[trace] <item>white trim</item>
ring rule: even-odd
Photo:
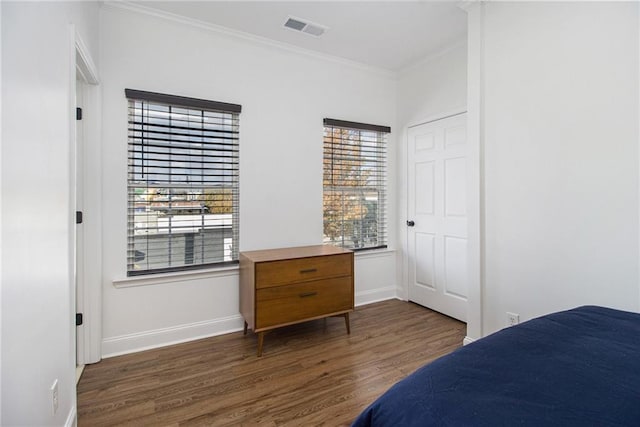
[[[232,316],[170,327],[130,334],[104,339],[102,345],[103,358],[138,352],[151,349],[168,346],[243,330],[244,325],[244,321],[241,315],[237,314]]]
[[[143,286],[198,280],[205,278],[216,278],[232,276],[237,276],[239,273],[239,266],[235,265],[230,267],[224,267],[212,269],[208,269],[157,274],[144,275],[113,279],[112,283],[115,288],[123,288]],[[356,261],[363,259],[380,258],[386,258],[392,256],[396,251],[393,249],[382,249],[378,250],[355,252],[354,256]]]
[[[405,130],[407,134],[405,139],[406,139],[408,143],[408,130],[413,127],[445,119],[451,117],[467,113],[467,110],[465,106],[461,106],[453,109],[429,116],[426,118],[412,122],[407,125]]]
[[[238,314],[232,316],[147,331],[107,338],[102,341],[102,357],[106,358],[148,350],[235,332],[243,330],[245,320]],[[395,286],[391,286],[357,293],[355,297],[356,306],[360,306],[392,299],[397,299]]]
[[[77,386],[84,371],[86,365],[83,364],[83,365],[76,366],[76,386]]]
[[[409,220],[408,215],[408,134],[409,126],[404,126],[401,133],[398,137],[396,155],[396,164],[400,166],[396,170],[399,177],[397,191],[398,195],[397,206],[398,215],[397,226],[398,227],[397,238],[402,251],[401,256],[397,258],[398,272],[400,279],[397,288],[398,297],[404,301],[408,301],[408,284],[409,261],[407,254],[408,244],[408,231],[406,221]]]
[[[354,252],[354,257],[356,260],[361,259],[382,258],[386,258],[394,255],[396,251],[395,249],[391,249],[385,248],[387,249],[382,249],[366,251],[358,251]]]
[[[2,192],[2,175],[0,172],[0,271],[2,271],[2,228],[2,207],[3,203]],[[0,101],[0,168],[2,164],[2,133],[2,108],[3,102]],[[0,0],[0,48],[2,45],[2,3]],[[2,93],[2,68],[3,56],[0,51],[0,93]],[[2,339],[0,339],[0,379],[2,376]],[[0,276],[0,307],[2,307],[2,290],[3,284],[1,274]],[[0,423],[2,419],[1,415],[2,409],[2,388],[0,385]],[[2,317],[0,314],[0,331],[2,331]]]
[[[477,340],[468,336],[465,336],[463,340],[463,345],[465,346],[472,343],[476,341]]]
[[[388,286],[390,287],[379,288],[377,289],[358,292],[355,295],[355,305],[356,307],[382,301],[393,299],[398,299],[396,290],[396,286]]]
[[[76,30],[73,24],[68,24],[67,57],[67,129],[68,146],[67,153],[67,178],[66,182],[68,195],[66,210],[68,235],[66,260],[67,276],[66,290],[69,305],[65,307],[68,311],[65,317],[68,326],[68,369],[64,373],[64,378],[55,379],[56,387],[62,385],[58,390],[58,402],[63,405],[53,405],[53,416],[58,411],[62,412],[69,404],[69,409],[64,425],[71,427],[76,425],[76,394],[75,369],[77,357],[77,329],[75,323],[76,301],[76,229],[74,212],[76,207],[76,123],[75,117],[76,93],[76,50],[75,46]],[[67,389],[66,383],[70,385]]]
[[[239,40],[247,41],[252,43],[270,47],[342,65],[351,67],[395,80],[397,77],[397,72],[330,55],[321,53],[263,37],[195,19],[182,16],[168,12],[155,9],[151,7],[130,3],[127,1],[105,1],[102,6],[108,9],[132,12],[146,15],[202,29]]]
[[[76,427],[77,425],[77,406],[74,404],[71,408],[65,422],[65,427]]]
[[[83,346],[77,354],[79,364],[99,362],[101,354],[102,326],[102,236],[101,201],[102,179],[101,144],[101,102],[98,72],[89,50],[83,39],[76,29],[72,26],[72,59],[70,105],[72,145],[75,157],[78,153],[83,157],[78,161],[82,162],[82,194],[83,210],[85,217],[83,224],[82,242],[83,254],[79,259],[82,265],[76,270],[82,274],[77,279],[82,287],[80,306],[83,312],[83,326],[79,328],[74,327],[74,342],[76,333],[82,334],[80,342]],[[82,122],[82,150],[77,150],[75,137],[77,122],[75,117],[76,97],[76,73],[81,75],[83,81],[82,100],[84,115]],[[75,181],[71,188],[73,203],[70,217],[75,219],[73,214],[77,207]],[[76,162],[73,158],[72,181],[76,178]],[[73,297],[73,311],[77,307],[75,299],[76,290],[74,282]],[[75,237],[77,226],[72,219],[72,229]],[[72,244],[75,248],[76,242],[74,237]]]
[[[78,32],[76,30],[75,36],[76,64],[86,83],[93,85],[97,85],[100,83],[97,69],[93,61],[88,48]]]
[[[212,269],[208,269],[167,273],[136,276],[114,279],[112,281],[113,286],[117,288],[122,288],[142,286],[197,280],[205,278],[215,278],[233,276],[239,275],[239,266],[235,266]]]
[[[478,338],[483,337],[483,293],[485,279],[484,262],[485,245],[484,194],[484,92],[484,4],[480,2],[473,2],[465,8],[468,14],[467,90],[468,122],[467,140],[469,151],[468,171],[470,185],[467,190],[469,215],[468,228],[468,300],[467,333],[469,337]]]

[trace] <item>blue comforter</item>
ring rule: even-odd
[[[421,368],[391,388],[371,405],[353,422],[354,426],[640,426],[640,314],[619,311],[601,307],[585,306],[579,308],[547,315],[498,332],[457,350]]]

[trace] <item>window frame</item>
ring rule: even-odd
[[[388,248],[388,221],[387,214],[388,206],[387,189],[388,171],[387,157],[388,147],[388,136],[391,132],[391,127],[327,118],[323,119],[323,243],[346,248],[357,252]],[[371,226],[371,220],[365,220],[368,210],[365,205],[364,193],[376,190],[377,197],[375,227],[375,243],[358,245],[346,244],[345,231],[349,226],[344,224],[355,220],[347,220],[343,218],[338,220],[341,230],[338,234],[339,240],[328,240],[327,230],[328,226],[327,211],[333,207],[327,205],[332,203],[329,194],[342,192],[344,201],[344,193],[352,192],[352,199],[360,191],[361,199],[357,208],[362,212],[363,205],[367,210],[361,218],[361,237],[364,241],[363,230]],[[350,140],[357,140],[356,150],[359,155],[352,155],[350,160],[359,166],[350,166],[352,172],[354,167],[358,169],[355,180],[360,181],[364,179],[368,181],[368,175],[363,171],[366,160],[363,147],[371,150],[371,141],[363,137],[363,133],[375,132],[376,138],[373,154],[369,151],[369,162],[378,163],[373,173],[374,185],[336,185],[334,176],[345,173],[339,162],[335,161],[333,157],[336,149],[345,150],[348,145],[344,143],[345,139],[342,135],[337,142],[328,133],[337,129],[343,132],[358,132],[358,137]],[[345,209],[343,200],[340,210],[344,214]],[[347,190],[350,186],[354,190]],[[356,234],[353,230],[352,235]]]
[[[128,107],[127,168],[127,277],[133,277],[157,274],[208,269],[239,264],[239,116],[242,109],[241,105],[130,89],[124,89]],[[136,199],[136,189],[149,188],[168,190],[167,226],[169,243],[176,234],[176,241],[182,233],[184,240],[184,263],[155,267],[147,261],[146,268],[136,269],[136,212],[140,205],[144,206],[145,212],[153,212],[157,215],[162,209],[151,210],[154,201],[147,198],[145,203]],[[193,225],[194,232],[179,230],[185,226],[176,221],[177,226],[172,224],[174,217],[190,214],[189,204],[184,200],[184,212],[175,209],[171,203],[183,199],[173,198],[181,191],[199,202],[200,209],[193,216],[201,216],[201,222]],[[206,218],[211,201],[220,201],[220,210],[230,209],[231,233],[230,260],[225,260],[225,218]],[[136,117],[136,102],[143,113],[144,107],[166,108],[167,123],[152,123],[141,113]],[[206,262],[217,255],[205,254],[207,250],[214,252],[218,251],[217,247],[205,250],[209,244],[207,234],[222,229],[221,245],[222,261]],[[201,248],[200,262],[187,265],[187,234],[192,234],[191,240],[199,236]],[[163,133],[160,142],[166,146],[145,158],[145,144],[149,144],[152,135],[157,137],[159,133]],[[173,109],[180,111],[188,110],[186,124],[172,125],[174,117],[185,113],[174,113]],[[166,254],[169,265],[174,255],[170,242],[168,248],[162,254]],[[174,160],[174,150],[182,150],[183,161]],[[225,160],[214,159],[215,153],[229,154]],[[172,175],[184,175],[186,182],[174,181]],[[145,124],[148,128],[163,127],[163,132],[145,131]],[[200,142],[192,141],[193,132],[200,132]],[[203,116],[200,123],[191,121],[199,112]],[[159,172],[144,172],[145,168],[159,170]],[[194,168],[200,170],[200,175],[193,175]],[[217,119],[223,123],[205,123]],[[152,233],[137,236],[146,238]],[[146,218],[143,226],[149,227]],[[191,262],[197,259],[192,255]],[[139,178],[146,174],[147,178]],[[156,181],[150,176],[156,176]]]

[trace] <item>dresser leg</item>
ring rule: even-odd
[[[264,338],[264,332],[259,332],[258,335],[258,340],[257,357],[261,357],[262,355],[263,346]]]
[[[248,324],[245,320],[244,322],[244,335],[246,335],[248,330]]]
[[[345,313],[344,315],[345,321],[347,332],[349,335],[350,333],[350,326],[349,317],[349,313]]]

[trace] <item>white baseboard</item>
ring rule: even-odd
[[[465,336],[465,338],[463,340],[463,345],[467,345],[477,340],[469,337],[470,336]]]
[[[242,316],[238,314],[233,316],[188,324],[172,327],[107,338],[102,341],[102,357],[107,358],[166,346],[229,333],[243,330],[244,323]],[[355,305],[359,306],[397,298],[396,286],[392,286],[359,292],[355,296]]]
[[[102,357],[107,358],[185,342],[238,331],[243,330],[244,325],[242,316],[238,314],[233,316],[171,327],[120,336],[104,339],[102,343]]]
[[[75,404],[71,408],[67,418],[65,422],[65,427],[76,427],[77,425],[77,408]]]
[[[380,288],[372,290],[357,292],[355,295],[355,306],[359,306],[373,303],[381,301],[393,299],[397,299],[396,286],[389,286],[391,287]]]

